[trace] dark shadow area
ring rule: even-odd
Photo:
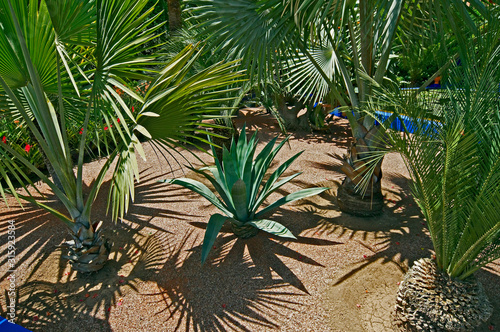
[[[308,236],[325,236],[336,238],[341,242],[355,241],[373,253],[360,258],[361,264],[348,275],[337,282],[341,282],[373,262],[383,259],[383,263],[388,262],[396,262],[403,271],[416,260],[422,257],[429,257],[432,252],[432,246],[426,226],[421,217],[421,213],[409,191],[407,178],[395,173],[385,173],[387,182],[393,184],[390,188],[383,188],[383,193],[386,198],[384,210],[381,216],[366,218],[357,217],[341,212],[336,203],[336,192],[341,183],[335,180],[323,181],[314,185],[332,187],[319,196],[305,199],[294,205],[293,211],[281,210],[274,217],[286,220],[291,220],[297,211],[305,213],[309,216],[309,226],[303,229],[301,234]],[[296,180],[295,184],[302,188],[312,185]],[[291,231],[300,231],[290,224]]]
[[[207,262],[201,267],[201,250],[199,233],[172,234],[150,222],[155,218],[163,218],[177,222],[188,222],[196,228],[206,228],[206,223],[193,221],[202,217],[171,210],[164,202],[186,202],[197,196],[183,188],[155,182],[158,178],[146,170],[141,173],[142,182],[136,187],[136,199],[124,221],[113,226],[109,216],[103,216],[106,209],[106,182],[93,207],[93,215],[102,217],[106,224],[105,234],[113,244],[109,263],[101,270],[92,274],[84,275],[73,272],[57,247],[67,236],[67,229],[49,213],[42,213],[34,206],[26,205],[24,210],[2,211],[1,231],[6,232],[8,217],[15,216],[19,250],[18,261],[19,267],[29,261],[34,264],[17,288],[17,322],[30,330],[55,331],[72,331],[80,329],[83,323],[88,331],[111,331],[110,314],[122,305],[122,298],[130,291],[145,297],[147,301],[157,301],[157,319],[174,319],[178,329],[197,330],[225,330],[229,328],[248,331],[248,324],[270,329],[277,328],[284,312],[293,312],[300,309],[300,301],[289,300],[291,296],[304,296],[309,294],[302,280],[283,261],[290,260],[320,267],[324,267],[312,257],[288,247],[289,242],[261,232],[254,238],[247,240],[235,239],[226,225],[219,236]],[[299,235],[296,242],[316,246],[330,246],[338,242]],[[299,216],[300,222],[291,227],[296,235],[308,228],[308,216]],[[142,293],[138,285],[146,282],[158,285],[158,293]],[[47,201],[53,208],[62,208],[57,200]],[[41,227],[54,229],[54,232],[37,232]],[[6,264],[6,250],[2,254],[2,265]],[[272,315],[262,314],[272,307]],[[2,313],[6,309],[2,300]],[[210,287],[210,292],[201,290]],[[5,273],[2,280],[9,276]]]
[[[254,324],[267,329],[279,328],[275,319],[281,316],[280,312],[300,310],[300,303],[283,300],[283,296],[301,296],[309,294],[305,286],[292,270],[286,266],[281,257],[299,261],[304,264],[323,266],[312,258],[286,247],[287,242],[262,232],[256,236],[246,240],[238,239],[231,233],[229,227],[225,224],[213,248],[206,263],[201,267],[201,245],[193,246],[197,241],[192,234],[187,234],[178,246],[170,249],[164,265],[157,273],[158,293],[148,294],[153,298],[160,296],[166,307],[155,314],[159,315],[168,312],[168,317],[178,321],[176,330],[203,331],[215,331],[231,329],[250,331],[243,322]],[[336,242],[303,237],[299,237],[297,241],[310,245],[336,245]],[[262,314],[260,308],[272,308],[277,317],[269,317]],[[191,222],[192,226],[204,229],[207,223]],[[180,257],[183,249],[188,253],[185,257]],[[204,291],[208,287],[210,292]]]
[[[263,267],[252,264],[250,255],[245,254],[245,242],[236,240],[231,236],[220,238],[211,253],[212,257],[201,267],[201,246],[192,247],[195,240],[189,232],[183,239],[177,247],[172,248],[167,254],[166,262],[161,269],[157,271],[156,276],[159,292],[147,295],[153,298],[159,298],[157,307],[163,307],[154,315],[161,315],[162,320],[165,314],[167,318],[177,320],[176,330],[203,331],[214,331],[232,329],[250,331],[241,323],[248,322],[270,329],[278,327],[274,319],[262,314],[259,309],[263,306],[274,307],[277,312],[283,307],[287,307],[292,310],[291,306],[296,307],[298,303],[280,300],[281,295],[290,295],[287,282],[281,278],[271,277],[266,271],[272,267]],[[187,256],[181,257],[183,251],[187,251]],[[300,297],[300,291],[292,294]],[[247,250],[252,251],[250,244]],[[207,293],[206,288],[211,289]]]
[[[103,269],[95,273],[89,274],[79,274],[71,270],[66,260],[61,257],[61,251],[51,247],[47,247],[36,260],[36,265],[31,270],[24,283],[18,286],[17,309],[18,324],[35,331],[76,331],[81,329],[83,321],[87,331],[112,331],[108,321],[111,309],[121,304],[120,299],[127,288],[137,291],[136,282],[142,279],[142,272],[133,271],[138,261],[142,260],[147,248],[147,239],[149,235],[142,235],[143,228],[135,224],[119,223],[108,235],[114,243],[110,259]],[[100,310],[105,319],[100,319],[95,316]]]
[[[124,288],[135,289],[136,280],[143,280],[144,271],[127,273],[143,258],[143,254],[148,251],[146,239],[156,233],[166,233],[164,230],[150,223],[153,217],[167,218],[171,220],[184,221],[194,216],[168,209],[168,205],[158,203],[167,200],[171,202],[184,202],[190,199],[190,195],[177,188],[168,188],[164,183],[147,183],[157,180],[145,170],[141,172],[142,182],[136,186],[136,202],[131,207],[125,221],[113,224],[109,215],[105,214],[107,203],[107,193],[110,183],[105,181],[98,197],[93,205],[92,217],[105,222],[104,234],[112,244],[112,250],[109,261],[103,269],[93,274],[78,274],[71,270],[67,260],[62,258],[59,246],[63,241],[69,239],[68,229],[52,215],[29,203],[23,203],[23,208],[14,205],[0,213],[0,226],[2,250],[0,254],[0,264],[4,267],[8,266],[7,228],[10,220],[14,220],[16,241],[16,271],[14,275],[16,279],[17,302],[16,309],[17,323],[31,330],[56,331],[75,331],[82,327],[82,320],[89,331],[111,331],[108,320],[96,318],[96,314],[100,309],[108,319],[110,309],[118,304]],[[64,211],[62,204],[51,195],[47,195],[44,204],[60,211]],[[0,276],[0,282],[8,283],[13,276],[5,267]],[[6,295],[1,303],[1,313],[5,314]],[[153,260],[149,251],[149,261]]]
[[[236,128],[241,129],[246,123],[247,132],[252,133],[259,129],[259,140],[265,143],[281,133],[277,120],[270,114],[266,113],[265,110],[258,108],[241,109],[234,121]],[[342,148],[347,148],[351,139],[350,132],[350,128],[347,120],[336,117],[333,122],[332,120],[328,126],[328,130],[322,131],[307,131],[301,130],[288,132],[292,139],[299,139],[307,141],[311,144],[316,143],[330,143]]]
[[[315,169],[319,169],[328,172],[340,173],[343,176],[341,169],[342,164],[336,158],[335,154],[331,153],[328,153],[327,155],[329,159],[325,163],[325,161],[320,162],[316,161],[307,161],[307,164],[311,167]]]

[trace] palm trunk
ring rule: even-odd
[[[62,257],[69,259],[71,265],[74,270],[84,273],[96,272],[102,268],[108,259],[110,252],[111,246],[106,238],[101,233],[101,229],[102,221],[88,226],[83,223],[77,221],[74,228],[71,233],[73,240],[66,242],[62,247],[68,248],[68,254]]]
[[[276,98],[277,110],[284,122],[286,129],[293,130],[306,130],[310,129],[307,113],[301,116],[298,116],[299,112],[306,106],[302,102],[298,101],[294,101],[294,105],[290,108],[288,106],[286,102],[286,96],[280,94],[275,97]]]
[[[434,261],[428,258],[424,258],[415,262],[405,276],[399,287],[395,311],[396,323],[402,330],[409,331],[474,331],[479,326],[488,320],[492,313],[493,309],[483,288],[479,281],[473,277],[466,280],[451,279],[447,274],[439,270]]]
[[[381,172],[382,159],[374,168],[374,172],[368,180],[363,178],[369,167],[365,160],[369,153],[377,149],[378,144],[376,140],[380,126],[374,126],[371,120],[366,122],[350,119],[350,125],[353,133],[354,141],[348,149],[347,155],[342,160],[342,170],[346,176],[337,193],[337,202],[341,210],[353,215],[365,217],[374,216],[380,214],[383,208],[383,197],[381,189],[382,170]],[[373,24],[374,18],[373,2],[368,0],[359,1],[360,15],[360,59],[361,65],[370,77],[374,77],[374,28]],[[363,104],[370,94],[370,83],[365,80],[356,80],[360,83],[358,97],[360,105],[352,105],[356,108]],[[364,180],[364,190],[361,185]]]
[[[181,28],[182,28],[183,23],[182,22],[181,12],[182,14],[181,5],[181,0],[167,0],[168,10],[169,25],[169,29],[171,33]]]
[[[368,180],[363,178],[372,166],[368,164],[365,159],[371,152],[377,150],[378,146],[378,137],[380,126],[375,126],[368,131],[363,125],[358,123],[359,130],[356,132],[362,132],[361,138],[356,138],[348,150],[347,155],[340,159],[342,163],[341,169],[346,176],[337,193],[337,203],[342,211],[353,215],[365,217],[374,216],[380,214],[383,208],[383,196],[381,190],[382,169],[381,171],[382,160],[375,165],[373,173]]]

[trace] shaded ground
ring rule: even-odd
[[[291,167],[290,173],[298,171],[305,172],[294,182],[286,186],[281,194],[312,186],[328,186],[333,188],[320,196],[304,200],[280,209],[272,218],[288,226],[298,239],[294,241],[285,241],[262,233],[246,241],[237,239],[224,227],[204,266],[200,265],[201,243],[206,222],[215,209],[199,197],[182,188],[156,183],[158,179],[184,176],[178,165],[171,161],[174,171],[146,145],[148,161],[141,164],[141,182],[137,188],[136,200],[125,220],[114,226],[106,215],[106,184],[93,208],[94,217],[107,222],[106,235],[114,242],[110,261],[103,270],[91,275],[79,276],[72,272],[57,247],[65,240],[67,232],[63,225],[46,213],[27,204],[22,211],[11,198],[9,207],[0,202],[0,286],[6,290],[13,275],[7,271],[7,227],[12,219],[16,227],[16,285],[18,300],[16,304],[17,322],[33,331],[209,331],[227,330],[248,331],[383,331],[392,329],[392,315],[398,283],[412,262],[421,257],[429,257],[431,245],[424,224],[409,192],[406,171],[398,155],[389,155],[384,162],[384,192],[387,202],[383,215],[377,218],[363,219],[341,214],[335,202],[335,194],[342,177],[331,155],[343,153],[348,143],[346,120],[337,120],[331,127],[332,134],[296,133],[277,156],[277,161],[284,161],[300,150],[306,150]],[[489,331],[489,325],[500,330],[500,289],[499,285],[500,263],[494,262],[478,274],[495,308],[494,317],[478,331]],[[261,145],[279,132],[269,115],[255,112],[241,114],[237,121],[240,126],[246,122],[251,131],[259,128]],[[85,178],[90,184],[103,160],[87,164]],[[1,315],[5,315],[7,293],[3,293],[0,301]],[[57,201],[49,201],[50,206],[63,208]],[[185,155],[192,163],[196,162],[192,156]],[[209,157],[198,154],[208,163]],[[46,187],[40,186],[41,192],[47,192]],[[188,177],[195,176],[184,169]]]

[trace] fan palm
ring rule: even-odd
[[[461,0],[436,0],[429,3],[407,0],[392,1],[342,0],[319,1],[313,0],[278,0],[266,1],[240,0],[232,1],[230,5],[225,0],[189,0],[194,6],[195,19],[212,35],[211,40],[214,48],[227,58],[243,57],[243,62],[254,77],[269,77],[287,81],[289,89],[304,100],[318,101],[327,99],[332,103],[344,106],[350,122],[354,143],[343,160],[342,168],[346,176],[343,187],[339,190],[339,205],[348,212],[365,215],[380,213],[382,205],[382,197],[380,193],[380,183],[382,176],[379,165],[371,178],[363,178],[365,169],[359,153],[378,150],[374,137],[379,136],[378,128],[373,120],[361,111],[371,92],[371,81],[363,80],[361,75],[368,75],[378,84],[383,84],[390,68],[394,42],[398,29],[412,27],[425,28],[429,17],[433,25],[441,34],[460,25],[472,25],[472,17],[478,13],[482,14],[487,10],[481,1],[467,1],[468,6]],[[359,182],[370,182],[369,190],[359,192]],[[460,17],[453,17],[450,12],[458,12]]]
[[[145,45],[155,38],[159,26],[151,15],[153,9],[147,0],[108,0],[96,1],[78,0],[66,1],[0,0],[0,94],[1,102],[8,105],[6,116],[20,116],[33,135],[60,182],[61,187],[31,164],[25,157],[7,144],[0,142],[0,173],[3,180],[0,184],[0,193],[4,198],[7,191],[18,199],[30,202],[53,213],[71,230],[73,240],[68,243],[70,261],[76,270],[86,272],[99,270],[107,259],[110,247],[100,233],[102,222],[97,222],[91,216],[91,209],[106,173],[112,169],[113,173],[109,199],[113,220],[123,216],[134,197],[134,181],[139,179],[136,153],[145,158],[140,142],[148,139],[163,148],[171,148],[193,134],[193,130],[204,116],[217,111],[220,100],[228,99],[231,89],[227,87],[234,83],[240,75],[235,69],[235,63],[218,63],[187,77],[200,52],[196,46],[187,47],[167,63],[162,63],[153,56],[143,56]],[[108,157],[87,194],[83,189],[83,173],[85,144],[91,130],[105,144]],[[31,181],[15,162],[20,162],[47,184],[65,207],[66,213],[55,210],[31,196],[26,187]],[[75,171],[68,140],[67,129],[76,125],[80,130],[80,140]],[[149,86],[144,94],[137,93],[134,86],[138,80],[147,81]],[[13,179],[26,188],[26,195],[15,191]]]
[[[497,11],[481,29],[482,33],[474,36],[476,41],[460,44],[460,64],[453,66],[449,73],[449,88],[439,110],[435,103],[430,103],[416,94],[402,95],[398,90],[394,92],[384,89],[379,97],[373,99],[372,110],[388,107],[398,114],[406,116],[406,134],[389,131],[381,143],[390,147],[385,151],[380,150],[380,155],[369,161],[373,166],[388,151],[399,152],[403,157],[412,178],[414,196],[426,220],[435,253],[435,261],[425,260],[416,262],[401,285],[398,296],[397,314],[411,326],[422,326],[424,321],[432,327],[453,330],[471,330],[491,314],[491,308],[481,287],[473,282],[473,274],[487,264],[500,257],[500,220],[498,216],[500,205],[500,25]],[[460,298],[451,306],[446,305],[454,298]]]

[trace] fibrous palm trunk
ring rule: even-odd
[[[306,107],[302,102],[293,99],[293,106],[289,107],[285,96],[279,93],[276,97],[277,110],[284,122],[286,129],[293,130],[309,130],[310,128],[307,115],[305,114],[299,116],[300,111]]]
[[[415,262],[412,268],[408,271],[399,287],[396,304],[396,323],[403,331],[472,331],[482,323],[488,320],[492,313],[492,307],[480,283],[472,277],[464,281],[452,279],[438,269],[434,261],[428,258],[424,258]]]

